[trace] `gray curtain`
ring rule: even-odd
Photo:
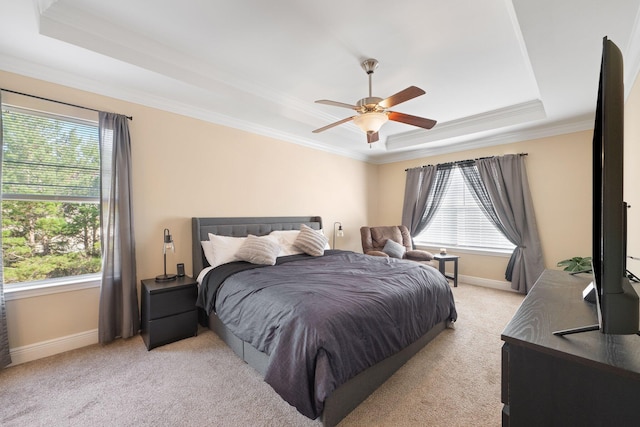
[[[8,331],[6,315],[6,308],[3,287],[4,278],[3,275],[3,262],[0,262],[0,368],[3,368],[11,363],[8,336]],[[3,126],[2,119],[2,115],[0,110],[0,176],[1,178],[2,166]],[[2,235],[0,232],[0,260],[2,260]],[[2,104],[1,93],[0,93],[0,108]],[[0,225],[2,218],[0,210]],[[1,192],[0,190],[0,203],[1,201]]]
[[[508,271],[511,275],[511,287],[521,293],[527,294],[544,269],[544,265],[541,244],[537,229],[537,225],[524,162],[524,156],[518,155],[506,155],[504,156],[476,160],[479,174],[485,186],[506,237],[517,246],[514,251],[509,262]]]
[[[402,218],[402,225],[405,225],[408,229],[412,238],[422,232],[427,226],[435,213],[440,206],[444,195],[448,187],[451,168],[447,165],[436,166],[430,165],[423,167],[408,169],[406,179]]]
[[[102,275],[99,309],[99,343],[108,343],[118,337],[127,338],[138,333],[140,323],[138,306],[134,233],[133,222],[131,168],[131,149],[128,120],[125,116],[100,112],[99,117],[101,168],[101,205]]]
[[[498,228],[504,236],[514,244],[518,244],[508,237],[511,233],[503,226],[493,205],[493,203],[481,178],[475,161],[466,161],[458,164],[468,188],[470,188],[475,199],[490,222]],[[510,262],[505,273],[505,277],[508,281],[512,281],[512,265]]]

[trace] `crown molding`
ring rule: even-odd
[[[388,137],[386,145],[388,151],[402,149],[435,141],[443,142],[448,139],[506,127],[546,118],[544,107],[541,100],[537,99],[482,113],[439,124],[431,130],[416,130]]]
[[[288,142],[356,160],[374,164],[384,164],[496,145],[511,143],[591,129],[593,125],[592,120],[583,120],[537,128],[514,131],[493,136],[476,138],[465,142],[455,142],[453,137],[450,141],[438,141],[438,146],[424,147],[424,132],[416,131],[408,132],[397,137],[413,141],[418,141],[421,145],[411,149],[394,152],[363,154],[320,144],[311,139],[300,138],[296,135],[217,113],[202,108],[198,108],[172,100],[127,88],[113,86],[87,78],[82,78],[76,75],[18,59],[5,56],[0,58],[0,69],[21,75],[101,95],[174,113]],[[451,121],[446,124],[451,126]]]
[[[96,81],[89,78],[82,78],[77,75],[29,62],[13,57],[2,56],[0,60],[0,70],[10,72],[32,78],[129,102],[161,110],[194,118],[208,122],[300,145],[360,161],[366,162],[370,161],[370,156],[318,143],[311,139],[305,139],[293,134],[214,112],[214,111],[198,107],[133,89],[110,85],[103,81]],[[99,108],[99,106],[92,106],[92,108]]]
[[[392,153],[376,156],[370,160],[371,163],[378,164],[384,164],[417,159],[427,157],[469,150],[486,147],[520,142],[527,141],[588,130],[593,129],[593,120],[581,117],[571,121],[552,124],[548,126],[543,126],[506,132],[491,136],[476,138],[462,142],[451,143],[443,145],[422,148],[414,150]]]

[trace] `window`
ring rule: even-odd
[[[466,186],[462,173],[457,166],[451,170],[449,186],[440,206],[429,225],[414,239],[417,243],[433,247],[459,248],[474,250],[505,251],[512,251],[515,247],[486,217],[471,192]]]
[[[3,105],[2,110],[3,139],[2,178],[2,222],[4,279],[6,284],[28,282],[96,273],[101,269],[100,230],[99,216],[100,210],[100,161],[97,120],[93,121]]]

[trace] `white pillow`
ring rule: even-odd
[[[260,237],[252,235],[248,235],[246,239],[238,251],[236,255],[240,260],[252,263],[252,264],[269,265],[275,265],[280,250],[280,246],[275,236],[264,236]]]
[[[300,232],[294,243],[294,245],[305,252],[306,254],[314,256],[320,256],[324,254],[324,249],[329,240],[321,233],[303,224],[302,223]]]
[[[244,237],[238,237],[222,236],[209,233],[209,239],[213,255],[212,263],[207,257],[207,259],[212,267],[216,267],[223,264],[240,260],[236,255],[246,238]]]
[[[204,240],[206,241],[201,241],[201,243],[205,257],[210,265],[213,265],[215,257],[214,254],[213,246],[209,240]]]
[[[275,230],[269,234],[277,239],[280,246],[280,251],[279,256],[286,256],[300,254],[304,252],[295,246],[294,247],[294,243],[300,232],[299,230]]]

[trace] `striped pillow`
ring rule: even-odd
[[[248,235],[246,239],[236,254],[236,257],[241,260],[254,264],[267,265],[275,265],[277,257],[280,251],[280,247],[276,240],[272,237],[267,236],[259,237],[252,235]]]
[[[294,243],[295,246],[307,254],[313,256],[321,256],[324,254],[324,250],[328,240],[322,233],[302,224],[301,227],[300,232]]]

